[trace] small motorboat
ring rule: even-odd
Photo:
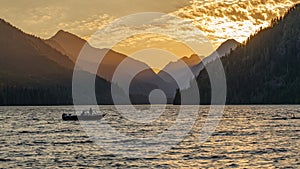
[[[93,114],[91,115],[87,114],[86,116],[85,114],[79,115],[75,115],[63,113],[62,116],[62,120],[65,121],[76,121],[80,120],[85,121],[93,121],[102,119],[106,114],[98,115]]]

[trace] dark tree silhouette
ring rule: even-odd
[[[246,42],[228,55],[222,58],[221,58],[224,68],[227,80],[227,104],[300,104],[300,71],[299,67],[300,63],[300,18],[300,5],[296,5],[289,10],[284,17],[282,17],[272,20],[271,26],[265,29],[262,29],[254,35],[250,36]],[[197,77],[201,98],[201,104],[210,104],[210,84],[208,75],[205,69]],[[180,104],[181,102],[179,98],[180,93],[178,92],[174,101],[174,104]],[[215,64],[213,61],[211,65]]]

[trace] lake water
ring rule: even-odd
[[[208,107],[201,107],[195,124],[183,141],[167,151],[151,157],[145,157],[137,158],[123,156],[109,151],[106,148],[96,144],[92,140],[85,132],[79,122],[63,122],[60,115],[64,112],[74,113],[74,108],[71,106],[60,106],[58,107],[0,107],[0,120],[1,126],[0,137],[0,168],[23,168],[27,167],[40,168],[58,168],[62,167],[85,168],[202,168],[300,168],[300,120],[293,119],[283,120],[275,120],[275,118],[284,117],[289,117],[291,112],[300,117],[300,106],[227,106],[220,123],[211,137],[204,143],[200,143],[198,139],[204,121],[208,111]],[[176,118],[178,106],[167,106],[166,111],[156,122],[150,124],[140,124],[136,125],[131,122],[126,121],[112,106],[101,106],[100,109],[107,114],[104,120],[108,121],[110,125],[120,132],[136,137],[145,137],[162,132],[168,128]],[[136,106],[140,109],[147,109],[147,106]],[[118,149],[118,143],[114,147]],[[106,140],[114,142],[114,140]]]

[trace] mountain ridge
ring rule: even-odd
[[[293,6],[284,16],[273,20],[270,27],[262,29],[250,37],[247,42],[225,56],[221,58],[226,76],[227,82],[227,104],[300,104],[300,99],[297,93],[300,93],[300,80],[299,76],[300,52],[300,19],[300,4]],[[201,99],[201,104],[211,104],[211,90],[209,77],[207,71],[204,69],[197,78]],[[189,90],[184,90],[177,93],[173,104],[180,104],[180,96],[182,92],[189,92]],[[207,66],[217,66],[214,61]]]
[[[0,60],[0,105],[61,105],[72,104],[72,79],[74,64],[69,58],[52,48],[39,38],[25,33],[4,20],[0,19]],[[101,95],[104,98],[98,97],[99,103],[106,104],[112,104],[110,93],[108,92],[110,88],[110,83],[97,77],[96,80],[96,88],[98,92],[97,96]],[[79,75],[87,77],[92,75],[89,73],[79,70]]]
[[[147,64],[110,49],[101,49],[93,47],[86,41],[75,35],[71,33],[62,30],[57,32],[54,36],[46,40],[46,43],[67,55],[69,55],[69,58],[75,63],[79,55],[80,51],[84,48],[90,55],[99,56],[104,56],[101,61],[98,67],[97,75],[111,82],[115,83],[119,83],[127,81],[131,79],[134,72],[138,70],[143,70],[136,75],[132,80],[130,84],[130,92],[132,96],[132,100],[144,100],[138,103],[147,103],[148,95],[152,90],[156,89],[160,89],[164,90],[167,94],[170,103],[171,103],[175,94],[175,89],[170,89],[168,83],[154,72]],[[97,64],[101,58],[95,57],[88,59],[84,57],[80,59],[88,65],[93,65]],[[122,82],[113,82],[113,76],[119,76],[118,80]],[[127,65],[119,66],[121,63]],[[139,96],[138,99],[133,96]],[[86,54],[82,53],[82,57]],[[123,90],[127,90],[124,87]],[[139,97],[143,95],[143,98]],[[118,71],[116,74],[116,69]]]
[[[173,78],[169,77],[168,73],[169,73],[176,77],[181,89],[185,89],[190,87],[190,81],[196,77],[197,77],[200,72],[200,71],[204,69],[206,65],[218,58],[220,58],[231,52],[232,50],[236,49],[236,47],[240,45],[240,43],[233,39],[229,39],[221,44],[217,49],[208,56],[206,57],[201,57],[195,54],[194,54],[189,57],[184,56],[186,57],[181,58],[174,62],[171,62],[157,74],[161,77],[164,78],[171,83],[175,83]],[[173,88],[175,87],[174,85]]]

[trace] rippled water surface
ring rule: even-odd
[[[214,134],[204,143],[199,142],[199,137],[202,125],[206,118],[208,110],[208,107],[200,107],[197,121],[185,139],[170,150],[156,156],[139,158],[127,157],[112,153],[103,147],[94,143],[81,127],[80,122],[63,122],[60,115],[64,112],[74,113],[73,106],[66,107],[0,107],[0,120],[1,126],[0,137],[0,168],[23,168],[27,167],[42,168],[59,168],[63,167],[84,168],[185,168],[300,168],[300,120],[294,119],[280,119],[280,117],[290,117],[291,112],[300,117],[300,106],[227,106],[224,113],[221,121]],[[164,132],[176,118],[178,107],[174,106],[167,106],[166,111],[161,117],[151,124],[134,124],[118,114],[114,107],[110,106],[101,106],[100,110],[107,113],[105,120],[118,131],[132,137],[145,137]],[[147,109],[147,106],[136,106],[140,109]],[[114,148],[118,149],[117,143]],[[113,142],[116,140],[107,140]]]

